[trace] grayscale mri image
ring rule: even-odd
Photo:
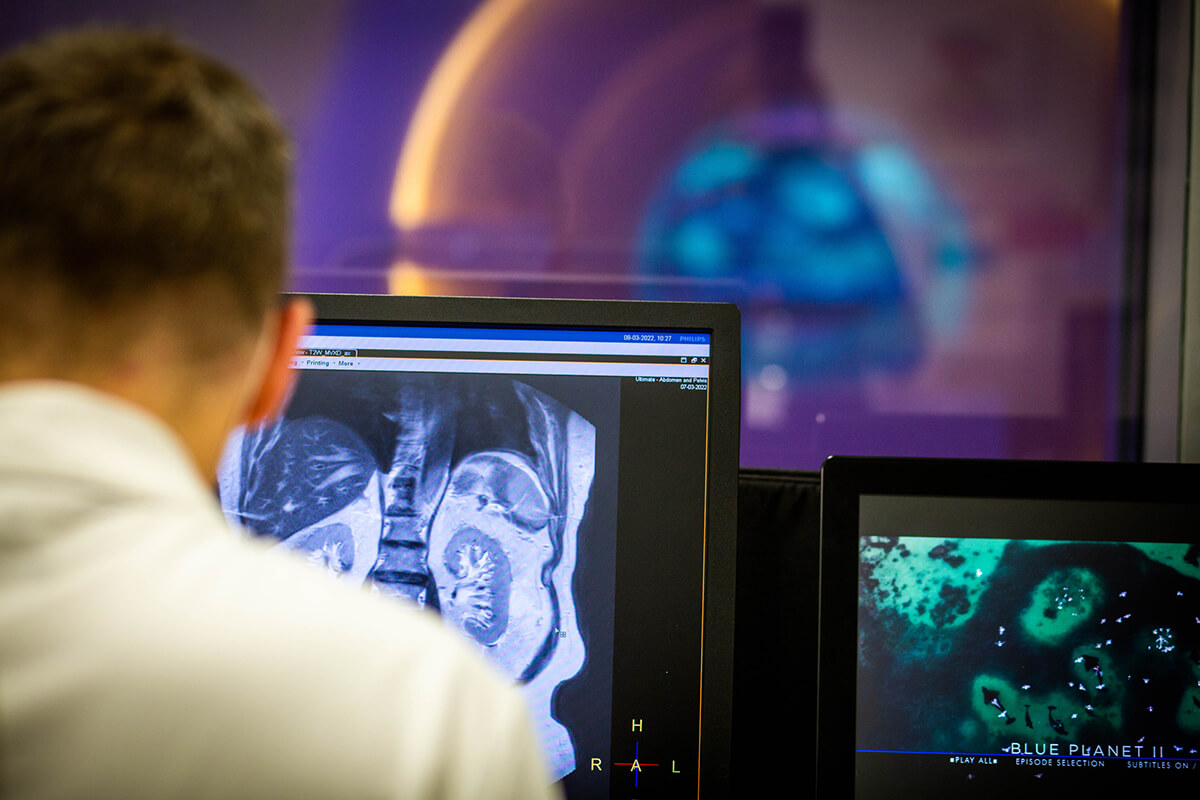
[[[473,640],[503,672],[523,684],[556,780],[576,768],[576,756],[569,732],[551,711],[554,690],[581,671],[588,653],[573,589],[579,542],[597,472],[597,426],[561,400],[523,380],[507,376],[379,372],[303,371],[286,415],[266,427],[237,434],[228,444],[217,479],[225,514],[255,534],[270,537],[344,579],[434,610]],[[616,391],[609,410],[616,419]]]

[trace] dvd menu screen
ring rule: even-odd
[[[1200,785],[1200,537],[1194,508],[1136,503],[880,496],[863,496],[860,503],[856,733],[856,793],[858,797],[927,796],[1013,796],[1013,791],[1034,791],[1037,796],[1067,796],[1077,790],[1173,789],[1194,793]]]

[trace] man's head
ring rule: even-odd
[[[171,416],[192,414],[183,397],[168,398],[190,382],[194,391],[226,381],[242,387],[232,415],[250,418],[265,410],[256,395],[275,368],[276,350],[286,357],[290,344],[277,339],[303,323],[294,310],[277,311],[276,298],[285,277],[289,171],[288,140],[279,123],[256,92],[229,69],[161,34],[94,29],[52,36],[8,53],[0,62],[0,282],[0,379],[53,378],[82,382],[132,399],[179,427]]]

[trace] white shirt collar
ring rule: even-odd
[[[216,503],[209,476],[201,476],[181,439],[165,423],[143,409],[114,396],[73,383],[52,381],[25,381],[0,384],[0,482],[20,476],[82,480],[120,494],[202,504],[212,509]]]

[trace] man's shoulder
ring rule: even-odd
[[[159,753],[200,789],[220,795],[234,780],[273,793],[280,790],[337,794],[378,794],[400,784],[438,783],[472,760],[499,761],[526,722],[521,695],[489,669],[463,638],[431,614],[338,582],[287,553],[225,535],[175,530],[116,561],[126,570],[89,584],[93,602],[62,603],[59,623],[74,639],[57,646],[45,667],[77,670],[78,721],[70,723],[67,738],[81,748],[106,752],[110,760],[137,763],[142,754]],[[173,751],[180,730],[192,731],[186,759]],[[92,738],[97,726],[122,731],[119,740]],[[61,632],[46,631],[46,639],[62,639]],[[136,524],[136,513],[122,522]]]
[[[233,645],[240,637],[270,643],[275,653],[294,648],[310,654],[308,661],[326,659],[345,666],[368,656],[402,662],[431,659],[473,667],[477,660],[464,638],[447,628],[435,615],[404,602],[373,595],[367,588],[351,585],[305,563],[295,554],[260,541],[230,536],[213,536],[181,546],[176,553],[165,547],[161,564],[146,563],[143,590],[155,593],[169,617],[162,624],[227,639]]]

